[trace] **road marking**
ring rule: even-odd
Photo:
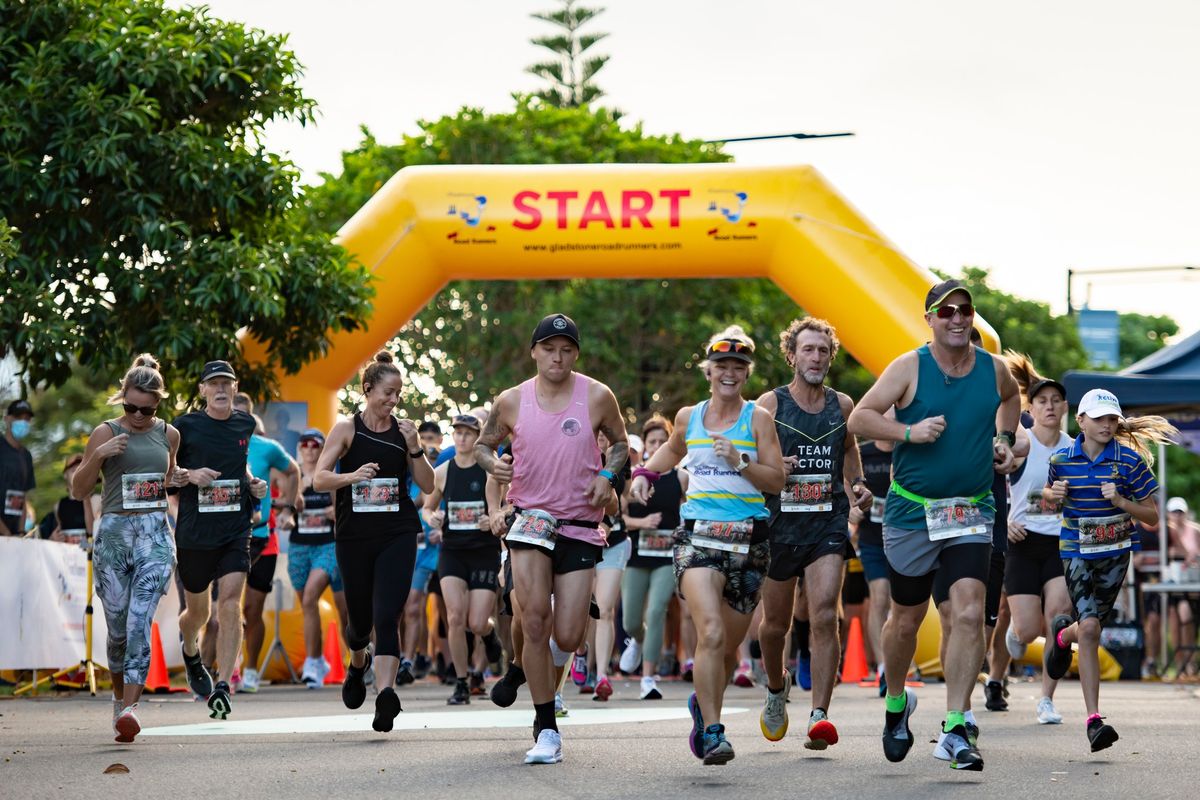
[[[210,736],[330,733],[371,731],[372,714],[344,714],[340,715],[232,721],[144,728],[139,736]],[[529,710],[487,710],[483,711],[458,711],[402,713],[394,720],[395,730],[443,729],[529,728],[533,716]],[[559,727],[690,719],[687,708],[649,708],[571,709],[570,716],[556,720]],[[725,708],[722,714],[746,713],[747,708]]]

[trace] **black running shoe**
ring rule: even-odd
[[[1100,717],[1093,717],[1086,727],[1092,753],[1111,747],[1120,737],[1113,727],[1104,723]]]
[[[483,640],[487,660],[489,664],[495,664],[499,662],[502,656],[502,645],[499,638],[493,629]]]
[[[468,674],[468,680],[469,692],[471,696],[483,696],[487,694],[485,681],[482,672],[470,671]]]
[[[198,652],[193,656],[183,655],[184,662],[188,684],[192,692],[199,698],[207,698],[213,694],[214,688],[211,676],[203,663],[201,656]]]
[[[413,663],[407,659],[402,659],[397,674],[396,681],[396,685],[401,686],[412,684],[415,680],[413,669]]]
[[[390,732],[393,728],[394,719],[402,710],[401,702],[394,689],[390,687],[386,687],[377,694],[375,705],[375,712],[372,727],[376,732]]]
[[[958,725],[940,737],[934,756],[948,761],[953,769],[969,771],[982,771],[984,767],[983,757],[975,745],[969,741],[966,727]]]
[[[1008,710],[1008,704],[1004,697],[1004,689],[1003,684],[999,681],[988,680],[985,684],[985,706],[988,711],[999,712]]]
[[[465,705],[470,704],[470,692],[466,680],[459,680],[456,684],[454,692],[447,700],[447,705]]]
[[[368,652],[363,667],[347,666],[346,675],[342,685],[342,700],[347,709],[356,709],[362,706],[366,697],[366,687],[364,677],[366,672],[372,663],[372,656]]]
[[[1071,617],[1064,615],[1059,615],[1054,618],[1049,634],[1046,638],[1044,666],[1046,673],[1051,679],[1060,680],[1069,670],[1072,658],[1072,650],[1070,646],[1064,648],[1058,644],[1058,634],[1072,623]]]
[[[980,730],[979,726],[969,721],[963,722],[967,732],[967,739],[972,746],[977,746]]]
[[[912,690],[905,688],[906,704],[904,711],[897,713],[885,712],[885,727],[883,733],[883,747],[886,759],[893,763],[903,761],[913,744],[913,738],[909,723],[911,716],[917,705],[917,696]]]
[[[413,666],[412,670],[413,676],[416,680],[423,680],[429,673],[432,665],[429,658],[422,653],[418,653],[413,662]]]
[[[502,678],[494,684],[491,690],[491,700],[498,706],[506,708],[511,706],[517,699],[519,687],[526,682],[526,677],[521,667],[514,665],[510,665],[508,670]]]
[[[885,698],[887,691],[887,686],[886,673],[881,669],[878,674],[879,690],[879,698]]]
[[[232,711],[230,695],[231,695],[229,684],[223,681],[217,682],[213,691],[207,698],[207,704],[210,711],[210,717],[219,720],[225,720]]]

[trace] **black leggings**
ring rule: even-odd
[[[342,577],[349,620],[346,637],[348,648],[359,651],[369,645],[372,627],[375,632],[375,655],[400,657],[398,628],[411,586],[416,558],[416,537],[412,532],[397,536],[365,540],[337,540],[336,557]]]

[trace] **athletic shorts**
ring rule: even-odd
[[[844,578],[841,597],[843,605],[857,605],[863,603],[868,596],[868,586],[864,571],[847,572]]]
[[[262,551],[267,547],[269,539],[263,537],[252,537],[250,545],[250,555],[251,565],[247,579],[247,586],[265,594],[271,591],[278,559],[277,554],[262,556]]]
[[[412,592],[424,593],[430,590],[430,577],[437,573],[440,550],[440,546],[426,546],[418,550],[415,563],[411,588]]]
[[[805,569],[819,559],[827,555],[834,554],[845,556],[849,541],[848,537],[844,532],[823,537],[819,542],[803,545],[795,545],[770,542],[770,562],[767,575],[770,579],[777,581],[786,581],[796,577],[803,580]]]
[[[1004,593],[1004,577],[1007,554],[994,548],[991,553],[989,572],[985,596],[985,626],[994,628],[997,624],[1000,608],[1001,599]]]
[[[322,544],[305,544],[291,543],[288,553],[288,575],[292,586],[298,592],[302,592],[311,573],[316,570],[321,570],[329,576],[332,592],[343,592],[343,585],[336,559],[336,546],[334,541]]]
[[[513,616],[512,594],[514,584],[512,572],[512,560],[510,555],[507,550],[502,552],[501,565],[501,570],[504,578],[501,594],[501,603],[500,614],[511,617]]]
[[[860,541],[859,548],[859,558],[863,565],[863,570],[868,583],[881,579],[889,578],[888,565],[883,546],[879,544],[864,543]]]
[[[193,549],[179,548],[177,552],[178,573],[186,591],[193,594],[200,594],[205,592],[211,584],[227,574],[248,573],[250,569],[250,535],[245,536],[214,549]]]
[[[951,585],[963,579],[975,579],[987,586],[991,567],[991,546],[990,535],[973,536],[937,542],[929,542],[926,530],[905,530],[884,525],[885,552],[889,563],[889,576],[892,599],[900,605],[911,606],[921,605],[933,596],[936,603],[948,599]],[[926,571],[912,574],[906,571],[923,566]],[[894,553],[898,556],[901,566],[897,564]],[[915,560],[912,554],[921,554]]]
[[[511,541],[507,543],[510,551],[536,551],[551,559],[553,575],[560,575],[582,570],[594,570],[602,558],[603,548],[599,545],[560,535],[556,538],[554,551],[548,551],[543,547],[523,542]]]
[[[1019,542],[1010,542],[1005,570],[1004,586],[1008,596],[1025,595],[1040,596],[1046,583],[1056,578],[1063,577],[1063,563],[1059,551],[1059,537],[1028,532],[1024,540]]]
[[[1128,551],[1118,555],[1100,559],[1085,559],[1078,557],[1063,558],[1064,575],[1077,619],[1097,618],[1102,626],[1109,620],[1127,572],[1130,555]]]
[[[466,582],[469,590],[480,590],[497,591],[499,583],[500,558],[498,549],[487,547],[478,548],[442,550],[438,562],[438,571],[439,581],[448,578],[457,578]]]
[[[742,554],[693,546],[690,532],[686,527],[680,527],[674,533],[674,572],[679,596],[685,600],[680,582],[684,573],[687,569],[702,568],[715,570],[726,578],[722,599],[735,611],[742,614],[751,614],[757,605],[770,562],[770,544],[764,536],[762,541],[752,544],[748,553]],[[756,529],[760,523],[765,526],[765,522],[757,521]]]
[[[631,539],[627,538],[621,542],[610,547],[605,547],[602,552],[602,558],[596,565],[596,570],[604,570],[609,569],[624,570],[630,558],[632,549]]]

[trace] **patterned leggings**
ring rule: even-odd
[[[164,512],[125,515],[107,514],[102,517],[94,551],[94,562],[96,590],[104,609],[108,628],[107,649],[110,670],[123,673],[125,684],[144,685],[150,663],[150,636],[153,617],[159,601],[169,586],[175,565],[176,548],[173,534]]]

